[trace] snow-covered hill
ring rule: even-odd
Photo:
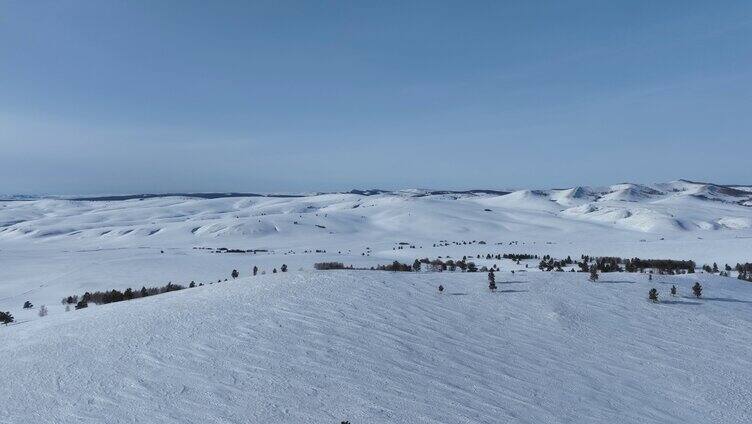
[[[752,230],[752,192],[730,187],[681,181],[652,185],[620,184],[608,187],[578,187],[560,190],[523,190],[512,192],[432,192],[417,190],[394,192],[368,191],[288,197],[251,195],[236,197],[221,197],[217,194],[202,197],[166,196],[133,198],[124,196],[127,200],[80,200],[46,199],[26,201],[8,201],[0,203],[0,243],[26,239],[112,245],[161,241],[193,243],[208,240],[243,241],[285,237],[295,239],[312,236],[354,234],[360,239],[376,232],[379,236],[386,229],[416,237],[429,232],[441,238],[468,232],[483,235],[490,231],[507,231],[531,237],[551,232],[555,233],[578,231],[589,226],[600,230],[604,224],[613,229],[679,238],[686,231],[723,230]],[[515,226],[520,220],[528,224],[522,228]]]
[[[418,257],[456,256],[492,253],[530,253],[555,256],[608,255],[627,257],[690,259],[702,263],[732,264],[752,261],[752,190],[684,181],[650,185],[622,184],[606,187],[576,187],[571,189],[463,192],[411,190],[388,192],[377,190],[295,196],[215,193],[190,196],[130,196],[93,200],[47,199],[0,201],[0,309],[16,309],[24,300],[58,306],[60,297],[91,290],[159,285],[169,282],[210,281],[226,278],[232,269],[239,269],[244,276],[254,264],[268,271],[285,263],[292,269],[310,269],[315,261],[334,260],[367,267],[397,259],[411,262]],[[261,250],[253,254],[215,254],[197,247]],[[486,246],[461,242],[486,241]]]
[[[0,329],[0,423],[132,423],[217,423],[240,422],[277,423],[459,423],[749,423],[752,419],[752,355],[752,285],[735,280],[706,275],[664,277],[651,281],[639,274],[604,275],[599,283],[589,283],[581,273],[498,273],[499,293],[489,294],[483,273],[396,273],[373,271],[315,271],[260,276],[56,315]],[[704,299],[689,298],[691,283],[699,279],[705,287]],[[664,303],[654,304],[645,299],[649,288],[658,287]],[[680,297],[668,297],[670,284],[678,285]],[[438,283],[447,287],[443,295],[437,292]]]
[[[0,311],[11,311],[17,322],[0,330],[0,423],[52,422],[335,422],[510,422],[741,423],[750,421],[752,283],[701,273],[648,280],[645,274],[603,274],[601,283],[587,283],[585,274],[539,272],[536,260],[485,259],[487,254],[520,253],[578,258],[582,255],[685,259],[721,265],[752,261],[752,189],[678,181],[648,186],[632,184],[547,190],[491,191],[359,191],[298,196],[235,194],[179,195],[89,199],[44,198],[0,201]],[[483,273],[393,273],[374,271],[312,271],[314,262],[335,261],[366,268],[399,260],[410,264],[417,258],[460,258],[467,255],[480,266],[499,266],[500,293],[489,294]],[[60,298],[87,292],[193,282],[204,286],[139,299],[66,312]],[[703,300],[687,298],[692,282],[700,281],[706,288]],[[645,298],[650,287],[659,288],[663,303],[651,304]],[[667,296],[672,283],[680,287],[680,297]],[[234,268],[241,274],[237,281],[229,277]],[[44,303],[50,315],[37,316]],[[272,273],[284,264],[291,272]],[[255,265],[260,275],[248,277]],[[36,306],[22,310],[25,300]]]

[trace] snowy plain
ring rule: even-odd
[[[649,282],[644,274],[604,274],[601,283],[589,283],[584,274],[538,272],[535,261],[473,259],[480,266],[499,265],[498,281],[507,281],[494,296],[487,291],[484,273],[395,273],[371,271],[313,272],[314,262],[337,261],[361,267],[425,258],[473,256],[489,253],[527,253],[577,258],[581,255],[684,259],[720,265],[752,262],[752,192],[747,188],[681,181],[660,184],[496,192],[436,192],[424,191],[328,193],[294,197],[257,196],[211,198],[176,196],[111,200],[32,199],[0,201],[0,310],[12,312],[17,322],[0,331],[0,423],[43,422],[437,422],[628,422],[751,422],[752,400],[748,382],[752,376],[752,283],[712,275],[664,276]],[[66,313],[62,297],[97,290],[192,282],[206,286]],[[692,282],[699,281],[706,287],[704,299],[688,299]],[[645,296],[652,286],[660,290],[662,303],[648,303]],[[256,253],[216,253],[218,248],[252,250]],[[671,283],[681,288],[679,298],[667,296]],[[41,304],[49,307],[49,317],[36,315]],[[254,265],[267,275],[248,277]],[[285,263],[291,272],[271,274]],[[240,279],[230,279],[232,269],[240,270]],[[37,307],[20,309],[26,299]],[[438,283],[448,288],[440,296]]]

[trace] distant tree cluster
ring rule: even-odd
[[[672,274],[694,273],[696,264],[692,261],[663,259],[646,259],[634,258],[628,259],[617,257],[592,257],[588,255],[581,255],[581,259],[577,261],[572,260],[569,256],[564,259],[555,259],[548,255],[544,255],[540,262],[538,268],[544,271],[554,271],[563,272],[564,268],[572,265],[576,265],[576,271],[583,272],[589,272],[594,265],[597,272],[645,272],[645,270],[655,270],[660,274]],[[574,267],[569,270],[575,272]]]
[[[449,246],[452,244],[457,246],[462,245],[471,245],[476,244],[483,245],[487,244],[486,242],[482,240],[478,241],[474,240],[470,241],[454,241],[440,240],[439,243],[435,243],[434,242],[433,247],[440,247]],[[498,243],[496,244],[500,244],[502,243]]]
[[[209,253],[254,253],[252,254],[261,253],[265,253],[269,251],[266,249],[240,249],[221,247],[217,248],[207,247],[193,247],[194,250],[206,250],[211,252]]]
[[[504,254],[501,256],[505,259],[508,259],[516,261],[525,260],[539,259],[539,255],[527,254]],[[498,256],[497,259],[499,259]]]
[[[550,255],[544,255],[539,264],[538,269],[546,271],[553,271],[562,272],[564,271],[563,267],[568,266],[573,264],[575,262],[569,256],[566,258],[561,260],[552,258]],[[587,270],[587,268],[584,269]]]
[[[313,264],[316,270],[333,270],[348,269],[352,269],[352,266],[346,266],[340,262],[321,262]]]
[[[747,263],[741,264],[737,263],[735,269],[738,273],[738,279],[746,281],[752,282],[752,263]]]
[[[474,262],[468,261],[466,256],[459,260],[455,261],[451,259],[444,261],[440,259],[431,260],[428,258],[416,259],[412,265],[413,271],[425,270],[434,272],[451,271],[456,271],[457,269],[468,272],[478,272],[478,267]],[[393,267],[396,262],[390,265],[376,267],[377,270],[383,270],[387,267]]]
[[[694,261],[688,260],[654,259],[647,259],[634,258],[623,260],[625,271],[630,272],[644,272],[645,269],[653,269],[657,270],[659,274],[694,273],[696,265]]]
[[[411,265],[407,264],[400,263],[399,261],[395,261],[391,264],[385,265],[379,265],[375,268],[378,270],[388,271],[401,272],[409,272],[413,271],[413,267]]]
[[[122,292],[118,290],[87,292],[80,296],[75,295],[64,298],[62,304],[76,304],[76,309],[86,308],[89,302],[96,304],[105,304],[140,298],[184,289],[184,286],[170,282],[167,285],[159,287],[144,287],[135,290],[129,288]]]

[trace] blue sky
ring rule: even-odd
[[[560,187],[574,185],[665,181],[679,178],[752,184],[752,2],[662,1],[495,1],[491,2],[339,1],[20,1],[0,1],[0,193],[110,193],[186,191],[301,191],[380,187],[471,188]]]

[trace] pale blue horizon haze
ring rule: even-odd
[[[507,189],[660,182],[682,178],[728,184],[752,184],[752,2],[655,1],[494,1],[490,2],[398,1],[261,1],[5,1],[0,2],[0,193],[72,194],[210,191],[285,192],[348,190],[354,188]]]

